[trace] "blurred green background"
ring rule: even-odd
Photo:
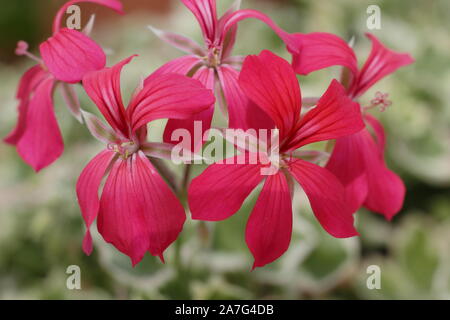
[[[357,213],[357,223],[361,237],[342,240],[327,235],[312,216],[306,197],[297,189],[294,202],[294,233],[289,251],[275,263],[251,272],[252,259],[244,240],[245,222],[256,198],[254,193],[239,212],[226,222],[204,224],[188,219],[181,237],[166,253],[166,266],[148,254],[134,270],[127,258],[102,240],[94,228],[94,253],[86,258],[81,249],[84,227],[75,197],[75,182],[83,167],[103,146],[90,136],[84,127],[71,118],[57,92],[55,106],[66,144],[66,152],[55,164],[36,175],[18,156],[14,148],[0,143],[0,299],[213,299],[217,298],[254,299],[387,299],[450,299],[450,89],[450,2],[446,0],[414,0],[392,1],[375,1],[382,11],[382,28],[374,32],[388,47],[412,54],[417,62],[384,80],[362,98],[363,103],[370,101],[376,91],[389,92],[394,104],[384,114],[377,113],[388,131],[388,163],[402,177],[408,188],[404,209],[390,224],[380,216],[363,210]],[[123,0],[128,15],[122,17],[97,6],[81,5],[83,22],[93,13],[97,13],[97,23],[92,37],[109,51],[108,64],[112,64],[134,53],[141,55],[126,67],[122,81],[125,102],[140,79],[168,60],[181,55],[177,50],[161,42],[145,27],[150,24],[159,28],[183,33],[201,41],[199,27],[191,14],[176,0]],[[23,57],[14,57],[13,53],[17,40],[27,40],[33,52],[37,52],[37,45],[49,36],[53,16],[61,2],[50,0],[0,0],[0,136],[5,136],[16,123],[15,89],[21,75],[32,62]],[[365,37],[367,9],[374,1],[326,0],[291,0],[279,1],[243,0],[242,7],[260,10],[268,14],[289,32],[327,31],[349,40],[355,36],[355,46],[360,62],[365,61],[371,45]],[[280,40],[262,23],[252,20],[241,23],[235,54],[248,54],[270,49],[289,59]],[[320,71],[308,77],[300,77],[303,96],[318,96],[339,72],[337,68]],[[77,264],[81,268],[82,290],[66,289],[66,267]],[[366,285],[369,265],[378,265],[381,269],[381,290],[369,290]],[[151,140],[160,139],[164,121],[151,125]],[[83,108],[95,112],[93,105],[79,87]],[[230,5],[232,1],[218,0],[221,10]],[[183,167],[173,167],[181,177]],[[202,166],[195,168],[195,175],[202,171]]]

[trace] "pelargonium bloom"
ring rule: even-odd
[[[83,85],[87,93],[97,106],[110,126],[105,125],[93,115],[85,113],[86,122],[93,135],[105,143],[107,148],[90,161],[79,177],[76,188],[80,207],[88,230],[83,241],[83,249],[87,255],[92,252],[92,239],[89,229],[96,217],[98,230],[105,240],[130,257],[133,265],[139,262],[147,251],[163,260],[163,252],[177,237],[182,229],[185,219],[185,213],[183,207],[173,192],[152,165],[147,156],[157,156],[165,148],[165,144],[147,143],[147,123],[154,120],[166,118],[184,119],[203,111],[213,103],[215,98],[210,90],[206,89],[199,81],[178,74],[157,75],[137,90],[127,108],[123,105],[120,88],[120,76],[122,68],[134,57],[130,57],[112,67],[86,74],[83,79]],[[107,176],[99,201],[98,193],[103,177]]]
[[[3,140],[7,143],[17,146],[17,151],[24,161],[38,171],[53,163],[63,153],[64,145],[60,130],[55,116],[53,102],[53,93],[57,84],[61,84],[62,93],[72,114],[81,121],[80,107],[75,91],[69,84],[80,82],[85,74],[90,71],[102,69],[106,63],[106,57],[101,47],[82,32],[61,27],[61,20],[69,6],[81,2],[93,2],[110,8],[123,14],[121,1],[115,0],[72,0],[63,5],[56,15],[53,26],[53,35],[39,46],[42,60],[28,52],[28,43],[20,41],[16,50],[17,55],[26,55],[39,63],[28,69],[21,78],[17,93],[19,118],[16,128]]]
[[[296,180],[308,196],[313,212],[324,229],[333,236],[343,238],[357,235],[354,225],[353,215],[345,203],[343,186],[335,176],[327,170],[301,158],[308,153],[297,149],[312,143],[338,138],[356,133],[364,127],[359,107],[346,96],[344,88],[334,79],[316,106],[301,117],[301,92],[295,73],[288,62],[268,51],[264,51],[258,56],[250,56],[246,58],[239,79],[239,84],[244,93],[273,120],[279,130],[279,152],[281,160],[277,166],[273,161],[269,165],[275,170],[275,174],[266,176],[260,170],[268,165],[264,162],[272,156],[258,149],[258,158],[252,155],[250,150],[224,162],[211,165],[199,176],[192,180],[188,193],[189,205],[194,219],[213,221],[223,220],[236,213],[250,193],[265,179],[264,186],[252,211],[246,229],[246,242],[255,259],[254,267],[260,267],[275,260],[287,250],[290,242],[292,230],[292,181]],[[262,160],[254,164],[243,161],[253,157]]]
[[[274,123],[252,103],[243,93],[238,84],[239,71],[242,65],[243,57],[239,56],[232,56],[232,51],[236,40],[237,24],[241,20],[249,18],[256,18],[266,23],[288,44],[291,36],[276,26],[269,17],[255,10],[239,10],[240,0],[236,2],[222,17],[218,17],[216,5],[216,0],[181,0],[186,7],[194,14],[200,25],[203,34],[204,44],[200,45],[194,41],[181,35],[151,28],[159,38],[188,54],[169,62],[160,68],[156,73],[178,73],[188,75],[200,80],[206,87],[214,90],[217,98],[220,103],[224,113],[228,114],[230,128],[237,128],[246,129],[256,126],[270,128]],[[169,143],[174,142],[171,138],[173,130],[184,128],[190,131],[194,138],[194,121],[201,121],[203,133],[210,129],[215,107],[211,106],[208,110],[191,119],[185,120],[169,120],[164,135],[164,141]],[[194,141],[193,148],[197,148],[201,145],[201,141]]]
[[[338,139],[326,168],[336,175],[345,186],[347,200],[354,212],[363,205],[372,211],[383,214],[389,220],[402,209],[405,193],[405,187],[400,177],[388,169],[384,160],[385,143],[386,139],[382,124],[374,117],[366,112],[373,107],[380,106],[382,111],[392,103],[386,99],[388,95],[377,92],[376,97],[372,100],[370,105],[362,108],[366,129],[351,136]],[[341,81],[346,86],[348,97],[356,101],[370,88],[381,79],[394,72],[399,68],[410,64],[414,61],[409,54],[395,52],[387,48],[372,34],[366,34],[372,42],[372,50],[364,65],[359,69],[355,53],[347,43],[335,35],[326,33],[313,33],[309,34],[296,34],[298,52],[293,51],[293,67],[299,74],[307,74],[313,71],[331,66],[338,65],[345,67]]]

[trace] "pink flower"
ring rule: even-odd
[[[216,163],[210,166],[199,176],[192,181],[188,193],[188,199],[193,218],[210,221],[224,220],[237,212],[250,193],[265,179],[264,186],[248,221],[246,229],[246,242],[255,259],[254,267],[260,267],[275,260],[286,251],[290,243],[292,228],[292,208],[291,203],[293,180],[297,180],[308,197],[315,216],[327,232],[336,237],[343,238],[357,235],[353,222],[353,215],[344,202],[344,189],[336,177],[327,170],[317,165],[301,159],[302,153],[296,149],[315,142],[333,139],[353,134],[364,127],[358,105],[350,100],[345,94],[345,90],[335,79],[314,108],[301,117],[301,93],[295,73],[289,63],[268,51],[264,51],[258,56],[250,56],[246,58],[239,80],[242,91],[272,119],[279,130],[279,151],[281,159],[278,166],[270,162],[276,173],[265,177],[260,170],[266,166],[262,160],[256,164],[246,164],[246,158],[252,156],[251,150],[232,159],[227,159],[224,164]],[[269,158],[271,156],[260,151],[259,159]]]
[[[159,38],[188,54],[184,56],[169,62],[157,70],[156,74],[170,73],[174,72],[191,76],[199,80],[208,88],[214,91],[224,113],[228,114],[230,128],[238,128],[247,129],[255,126],[268,128],[273,126],[273,122],[260,111],[243,93],[238,84],[239,71],[244,57],[232,56],[232,51],[235,43],[237,31],[237,23],[243,19],[254,18],[261,20],[273,28],[282,39],[289,43],[290,35],[286,33],[275,25],[269,17],[257,11],[251,10],[238,10],[240,1],[236,1],[234,5],[221,17],[217,16],[216,0],[181,0],[184,4],[196,17],[200,25],[203,34],[204,44],[200,45],[184,36],[151,28]],[[190,131],[194,138],[194,121],[202,121],[203,134],[210,128],[214,112],[214,104],[209,109],[191,119],[181,120],[169,120],[164,135],[164,141],[170,143],[177,143],[171,139],[173,130],[184,128]],[[192,146],[195,150],[201,145],[202,141],[194,141]],[[254,114],[259,115],[257,120]]]
[[[107,148],[90,161],[79,177],[77,184],[77,193],[80,207],[87,227],[87,231],[83,243],[83,249],[87,255],[92,252],[92,239],[89,229],[96,217],[98,229],[105,240],[130,257],[133,265],[139,262],[147,251],[163,260],[163,252],[177,237],[182,229],[185,219],[184,209],[180,202],[152,165],[146,155],[158,154],[158,150],[166,145],[146,142],[147,131],[146,124],[151,121],[164,118],[184,119],[205,110],[214,102],[214,96],[197,81],[181,75],[171,74],[154,76],[143,86],[136,91],[127,109],[123,105],[120,88],[120,70],[134,57],[130,57],[111,68],[91,72],[84,76],[83,85],[87,93],[94,102],[109,124],[110,128],[88,113],[84,114],[87,124],[93,135],[107,144]],[[107,178],[99,201],[98,191],[105,174]]]
[[[101,47],[83,33],[65,28],[60,29],[61,19],[70,5],[80,2],[91,2],[100,4],[113,9],[122,14],[122,4],[117,0],[73,0],[66,3],[58,12],[54,21],[52,37],[40,45],[42,60],[28,52],[28,46],[26,42],[20,41],[16,50],[17,55],[26,55],[39,63],[32,67],[22,76],[17,93],[19,118],[16,128],[3,140],[7,143],[17,146],[17,151],[24,161],[38,171],[53,163],[63,153],[64,145],[60,130],[55,116],[53,102],[53,91],[60,83],[62,92],[72,114],[81,121],[80,107],[75,91],[69,84],[80,82],[84,74],[89,71],[102,69],[106,63],[106,57]]]
[[[387,99],[388,95],[377,92],[369,107],[363,108],[366,129],[351,136],[338,139],[331,157],[326,168],[336,175],[346,188],[346,198],[353,212],[363,205],[372,211],[383,214],[389,220],[402,209],[405,193],[405,187],[401,179],[393,172],[388,169],[384,160],[385,136],[383,125],[366,111],[375,106],[381,107],[381,112],[392,103]],[[313,33],[309,34],[296,34],[297,45],[290,48],[293,55],[293,67],[299,74],[307,74],[313,71],[336,65],[345,66],[341,82],[347,87],[347,95],[355,101],[377,82],[401,67],[410,64],[414,61],[409,55],[395,52],[387,48],[373,35],[367,34],[368,38],[372,41],[372,50],[363,67],[359,69],[354,51],[343,40],[332,34],[324,33]],[[295,47],[299,50],[292,50]]]

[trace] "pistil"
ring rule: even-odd
[[[31,59],[42,65],[43,65],[43,63],[42,59],[41,59],[28,51],[29,46],[27,42],[23,41],[19,41],[17,44],[16,51],[15,49],[15,54],[19,56],[26,56]]]

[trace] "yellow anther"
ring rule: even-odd
[[[127,141],[120,144],[110,144],[108,145],[108,149],[109,149],[120,155],[125,160],[138,150],[138,147],[135,142],[131,141]]]

